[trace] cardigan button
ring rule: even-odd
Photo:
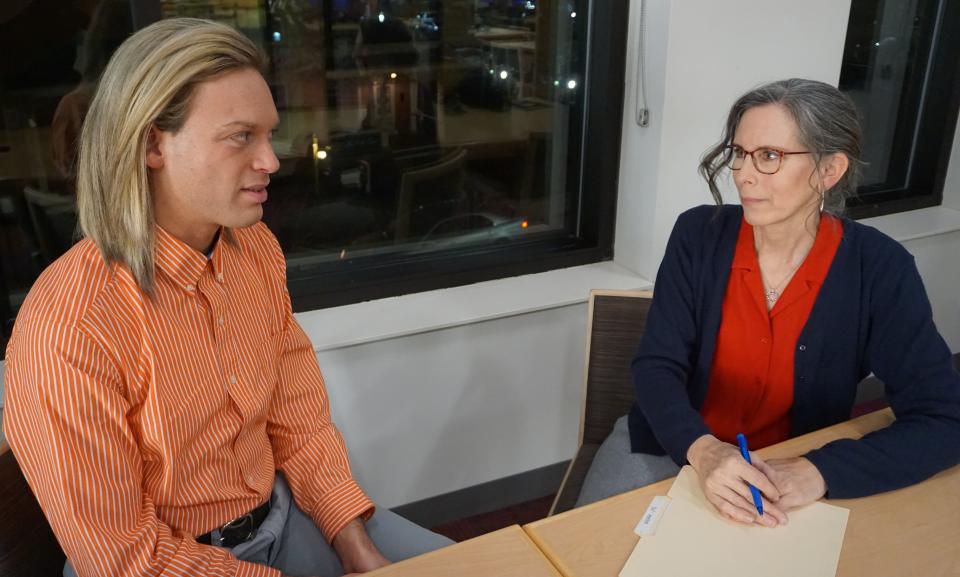
[[[802,344],[798,347],[800,351],[805,351],[807,347],[803,344]]]

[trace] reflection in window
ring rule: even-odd
[[[19,0],[0,8],[0,54],[25,56],[0,58],[0,345],[5,345],[16,311],[39,272],[73,244],[76,230],[75,187],[75,166],[77,139],[99,77],[112,53],[132,31],[130,2],[118,0],[67,2],[56,0]]]
[[[274,143],[281,167],[271,182],[264,217],[286,252],[290,279],[326,279],[328,273],[371,263],[416,263],[466,250],[534,259],[531,243],[552,243],[547,252],[584,245],[580,238],[582,132],[587,0],[154,0],[155,14],[163,18],[183,16],[208,18],[232,25],[254,40],[268,56],[267,76],[282,120]],[[151,2],[118,0],[20,0],[0,16],[3,53],[31,54],[31,58],[4,59],[0,81],[0,268],[0,316],[7,327],[36,275],[75,241],[74,172],[76,140],[99,75],[115,48],[131,33],[135,12]]]
[[[527,228],[510,227],[515,237],[566,229],[566,171],[568,107],[577,90],[566,85],[578,78],[570,63],[571,24],[557,21],[555,3],[522,1],[375,2],[344,0],[333,2],[271,2],[263,5],[264,34],[271,63],[270,80],[276,93],[282,121],[275,145],[283,167],[273,179],[266,220],[281,241],[293,266],[359,256],[429,250],[506,240],[505,233],[495,238],[475,232],[491,221],[527,221]],[[449,228],[448,243],[437,242],[436,227]]]

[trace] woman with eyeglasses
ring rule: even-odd
[[[620,419],[597,453],[578,500],[578,506],[675,475],[679,465],[690,463],[698,472],[705,495],[721,514],[736,521],[774,527],[787,521],[787,512],[821,498],[855,498],[912,485],[960,462],[960,380],[949,349],[935,327],[930,306],[912,256],[900,244],[876,230],[840,216],[844,199],[856,190],[861,145],[857,111],[851,100],[832,86],[811,80],[793,79],[766,84],[743,95],[731,108],[720,143],[706,153],[699,167],[717,205],[694,208],[678,217],[658,273],[644,336],[632,365],[636,399],[630,414]],[[743,432],[754,450],[849,419],[859,381],[871,373],[882,379],[896,422],[859,440],[839,440],[797,458],[747,462],[737,448],[737,434]],[[729,172],[739,194],[740,205],[723,205],[717,182]],[[757,512],[749,484],[760,490],[764,515]]]

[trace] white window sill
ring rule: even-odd
[[[599,263],[489,281],[463,286],[406,295],[296,314],[298,320],[312,341],[317,352],[379,341],[585,302],[593,288],[632,290],[652,288],[651,282],[612,262]]]
[[[960,211],[938,206],[865,219],[859,222],[876,228],[901,243],[948,233],[960,231]]]

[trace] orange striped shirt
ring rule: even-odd
[[[330,541],[351,519],[373,515],[373,504],[353,480],[342,436],[331,420],[327,396],[313,347],[293,316],[286,286],[285,260],[276,240],[263,223],[222,236],[209,258],[156,227],[156,292],[153,301],[144,295],[125,266],[107,266],[89,238],[78,243],[40,276],[21,308],[7,351],[4,433],[65,552],[80,576],[279,575],[275,569],[236,560],[226,549],[197,544],[194,538],[258,506],[270,496],[277,469],[285,474],[297,502]]]

